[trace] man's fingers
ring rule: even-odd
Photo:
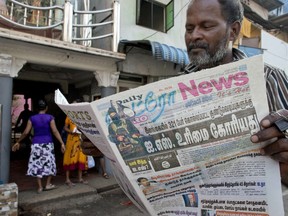
[[[288,163],[288,150],[287,152],[283,152],[276,154],[275,154],[270,157],[277,161],[285,163]]]
[[[271,140],[269,141],[273,142],[262,149],[262,153],[269,156],[274,159],[280,162],[288,163],[288,110],[281,109],[276,112],[272,112],[261,120],[260,124],[262,128],[262,130],[251,136],[251,141],[255,143]]]
[[[263,148],[265,155],[269,155],[270,156],[274,159],[278,161],[287,163],[288,161],[288,139],[284,138],[282,139],[280,139],[267,146]]]
[[[271,127],[271,125],[275,122],[280,119],[284,119],[283,118],[288,120],[288,110],[282,109],[283,110],[279,110],[276,112],[272,112],[268,115],[262,119],[260,123],[262,127],[267,128],[267,127]]]
[[[251,141],[255,143],[269,140],[276,137],[282,137],[284,136],[282,132],[279,131],[276,127],[277,126],[272,126],[274,127],[270,127],[260,131],[255,134],[251,136]]]

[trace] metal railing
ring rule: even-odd
[[[85,46],[91,46],[93,41],[105,38],[111,38],[110,42],[111,42],[112,51],[117,52],[117,48],[119,39],[118,35],[119,33],[119,15],[120,5],[118,0],[111,1],[112,3],[112,7],[107,9],[101,10],[86,11],[74,10],[70,1],[66,1],[63,6],[52,5],[52,1],[50,1],[50,6],[42,7],[40,5],[34,6],[19,2],[15,0],[7,0],[6,4],[8,13],[6,15],[0,13],[0,22],[2,20],[10,24],[10,28],[20,31],[28,29],[28,30],[51,31],[56,30],[61,32],[61,40],[68,42],[79,43]],[[98,14],[102,14],[105,18],[97,22],[93,17]],[[95,29],[100,27],[104,29],[102,32],[97,31],[97,37],[95,34]]]
[[[1,15],[0,14],[0,18],[4,20],[9,22],[14,25],[21,28],[32,29],[36,30],[51,29],[61,25],[63,25],[63,21],[56,22],[56,20],[54,20],[54,24],[52,24],[52,15],[53,11],[58,10],[62,11],[63,14],[63,7],[59,6],[41,7],[32,6],[13,0],[8,0],[7,3],[7,8],[9,15],[8,17]]]
[[[90,27],[90,28],[102,26],[110,24],[113,24],[114,21],[109,21],[98,23],[92,23],[92,16],[89,16],[90,19],[89,19],[87,24],[73,24],[73,27],[77,28],[81,28]],[[80,14],[84,15],[90,15],[104,13],[111,12],[111,14],[107,16],[110,17],[113,11],[113,8],[110,8],[110,9],[95,11],[74,11],[74,13],[76,16]],[[81,38],[74,37],[73,40],[85,40],[98,39],[107,37],[112,36],[113,36],[113,33],[110,33],[108,34],[96,37],[84,38],[83,37]]]

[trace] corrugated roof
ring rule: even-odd
[[[138,40],[132,41],[126,40],[122,40],[119,42],[118,51],[120,52],[127,53],[127,47],[136,46],[147,50],[151,50],[153,55],[155,59],[160,60],[171,62],[181,65],[183,67],[189,63],[189,59],[186,50],[165,44],[160,43],[158,42],[146,40]]]

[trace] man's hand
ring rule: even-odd
[[[265,117],[264,117],[260,123],[263,129],[255,134],[251,136],[251,141],[255,143],[256,143],[273,139],[272,143],[263,148],[264,149],[260,152],[264,155],[267,155],[278,161],[288,164],[288,140],[285,136],[284,133],[279,130],[275,123],[278,120],[282,119],[285,127],[286,120],[288,124],[288,110],[283,109],[276,112],[271,113]]]

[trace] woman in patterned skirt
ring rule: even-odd
[[[76,125],[67,117],[66,116],[64,130],[68,133],[67,138],[66,145],[66,149],[64,154],[63,163],[63,168],[66,172],[66,180],[65,184],[68,186],[72,186],[76,185],[70,180],[70,171],[78,170],[78,182],[81,183],[87,184],[88,182],[83,179],[83,171],[87,169],[87,155],[83,154],[82,150],[80,146],[81,142],[81,134],[77,129]]]
[[[35,115],[31,116],[24,131],[16,143],[12,146],[12,151],[18,150],[20,146],[20,142],[28,135],[29,135],[32,128],[34,130],[28,167],[27,175],[38,178],[37,179],[38,188],[37,192],[40,193],[44,190],[50,190],[55,188],[56,186],[51,183],[52,176],[56,176],[56,168],[54,148],[53,138],[52,133],[60,143],[62,152],[66,151],[65,150],[65,145],[56,126],[54,118],[52,115],[46,114],[48,107],[44,100],[38,100],[38,107],[39,113]],[[42,177],[47,176],[46,186],[43,189],[42,182]]]

